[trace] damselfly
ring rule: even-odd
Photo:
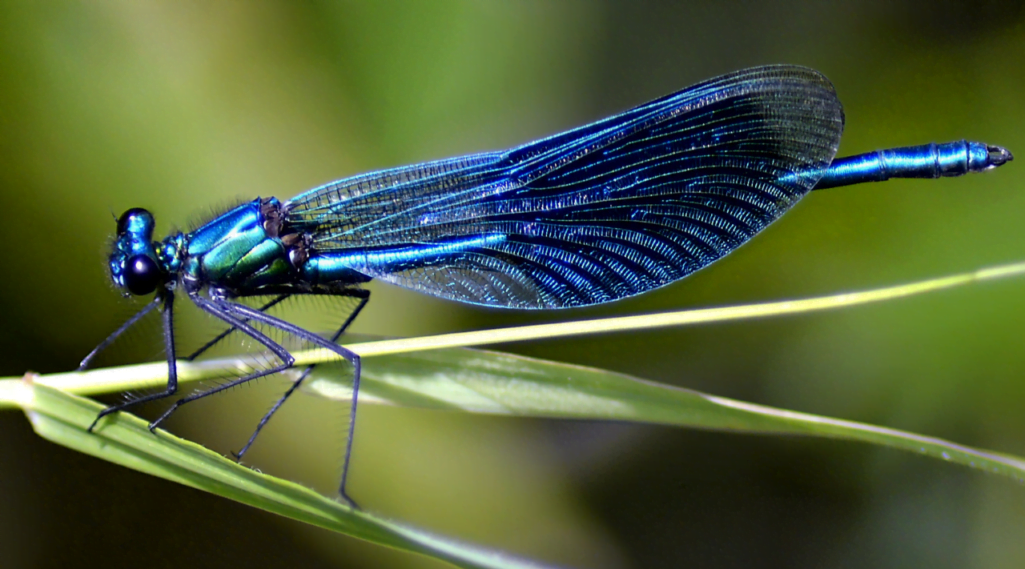
[[[205,348],[232,332],[243,332],[272,353],[277,364],[180,399],[149,427],[154,429],[182,404],[294,366],[290,351],[260,330],[274,329],[334,352],[354,365],[353,396],[340,492],[347,501],[346,486],[360,382],[360,357],[335,343],[370,298],[362,284],[375,279],[455,301],[515,309],[554,309],[600,304],[635,295],[676,281],[732,252],[788,210],[810,190],[901,177],[935,178],[989,170],[1013,159],[1004,148],[966,141],[893,149],[834,160],[844,125],[843,109],[830,82],[816,70],[782,65],[751,68],[712,79],[598,122],[509,150],[471,155],[360,175],[333,182],[283,202],[270,196],[239,205],[193,231],[153,241],[154,216],[144,209],[130,209],[119,218],[109,269],[114,283],[129,295],[154,295],[154,299],[86,356],[81,367],[149,312],[161,308],[168,375],[166,390],[104,409],[96,418],[177,393],[173,302],[178,292],[230,328]],[[333,335],[322,337],[267,313],[269,307],[295,295],[345,295],[358,301]],[[308,367],[261,421],[238,457],[245,453],[265,423],[310,373]],[[271,301],[255,309],[239,300],[270,295]]]

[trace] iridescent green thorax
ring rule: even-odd
[[[179,252],[181,277],[186,289],[191,292],[205,286],[211,286],[233,295],[250,294],[266,288],[280,289],[298,286],[298,273],[293,263],[298,260],[305,260],[305,243],[301,236],[284,228],[281,202],[275,198],[258,198],[226,212],[195,231],[184,236],[174,247]]]

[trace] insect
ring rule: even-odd
[[[779,64],[742,70],[709,80],[603,120],[506,151],[488,152],[365,174],[330,183],[285,201],[265,196],[237,206],[191,232],[177,232],[161,241],[153,241],[154,215],[143,209],[129,209],[119,219],[109,266],[112,281],[127,295],[154,295],[152,301],[104,340],[82,363],[80,370],[142,316],[160,309],[169,375],[165,390],[103,409],[90,430],[106,415],[177,393],[173,305],[178,292],[229,327],[208,346],[234,331],[247,335],[276,357],[276,364],[210,389],[182,397],[149,426],[152,430],[183,404],[294,366],[290,351],[260,330],[273,329],[334,352],[354,366],[353,394],[340,493],[353,506],[345,487],[351,453],[360,377],[360,358],[335,342],[370,299],[362,284],[375,279],[454,301],[514,309],[557,309],[607,303],[667,285],[729,254],[783,214],[811,190],[900,177],[934,178],[990,170],[1013,158],[1004,148],[966,141],[892,149],[834,160],[844,125],[843,109],[830,82],[816,70]],[[294,295],[341,295],[355,298],[358,303],[333,335],[322,337],[267,313],[268,308]],[[268,420],[310,373],[308,367],[265,416],[237,458],[241,458]],[[271,301],[256,309],[239,301],[254,296],[271,296]]]

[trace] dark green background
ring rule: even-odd
[[[130,312],[108,282],[103,261],[115,214],[135,205],[153,210],[162,234],[237,198],[288,197],[322,182],[369,170],[513,145],[591,121],[720,73],[757,64],[787,62],[817,67],[834,81],[848,115],[841,155],[886,147],[967,138],[1005,145],[1025,158],[1025,13],[1018,2],[880,1],[856,2],[716,2],[686,3],[519,2],[235,3],[176,2],[4,3],[0,8],[0,267],[0,375],[68,370]],[[543,560],[579,567],[1025,567],[1025,487],[1008,480],[919,457],[849,443],[683,431],[658,427],[536,421],[366,406],[361,412],[350,490],[366,507],[437,531]],[[513,351],[611,369],[744,400],[905,429],[1011,453],[1025,454],[1024,282],[1012,280],[840,312],[689,329],[507,346]],[[738,253],[679,284],[607,307],[556,313],[518,314],[463,307],[381,285],[354,330],[394,336],[806,296],[887,285],[1025,259],[1025,163],[1014,163],[989,175],[938,181],[904,181],[816,193]],[[19,413],[0,416],[0,562],[4,567],[125,566],[425,567],[439,564],[324,532],[76,454],[36,439]],[[342,448],[342,410],[306,397],[276,419],[251,456],[256,464],[323,488],[333,485]],[[269,382],[266,389],[238,390],[182,412],[173,430],[222,450],[237,449],[281,385]],[[140,362],[156,355],[143,349],[127,359]]]

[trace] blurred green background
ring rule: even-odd
[[[161,235],[238,198],[293,195],[320,183],[372,169],[506,147],[595,120],[711,76],[756,64],[787,62],[818,68],[834,81],[848,115],[841,156],[886,147],[965,138],[1001,144],[1025,156],[1025,10],[1019,2],[874,0],[858,2],[523,2],[175,2],[3,3],[0,7],[0,187],[5,205],[0,247],[0,375],[69,370],[131,312],[109,284],[103,265],[115,215],[135,205],[155,211]],[[549,562],[581,567],[1025,567],[1025,487],[1005,479],[907,454],[849,443],[687,431],[659,427],[528,420],[366,406],[362,407],[349,490],[366,507],[429,529]],[[590,365],[768,405],[890,426],[1020,455],[1025,454],[1024,283],[1018,279],[833,313],[678,330],[506,346],[509,351]],[[354,331],[395,336],[807,296],[887,285],[1025,259],[1025,164],[1014,163],[992,174],[939,181],[903,181],[816,193],[736,254],[677,285],[609,306],[568,312],[527,314],[469,308],[380,285]],[[0,559],[4,567],[127,566],[436,567],[438,563],[331,534],[76,454],[36,438],[21,415],[0,415]],[[330,490],[338,474],[345,409],[303,396],[273,422],[249,458],[260,467]],[[283,385],[269,381],[258,389],[233,391],[181,412],[172,430],[224,452],[239,446]],[[139,348],[127,361],[151,360],[157,353]]]

